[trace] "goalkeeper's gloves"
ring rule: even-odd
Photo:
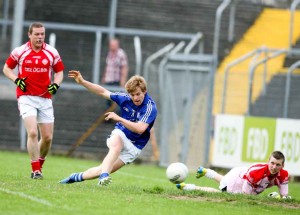
[[[24,92],[26,92],[26,85],[25,80],[28,78],[26,77],[24,78],[16,78],[15,81],[14,81],[17,86]]]
[[[280,193],[279,195],[277,192],[270,192],[272,193],[268,194],[268,197],[272,198],[281,199]],[[283,196],[282,199],[292,199],[292,197],[290,196]]]
[[[281,198],[280,194],[279,194],[276,192],[272,192],[268,194],[268,197],[273,198],[280,199]]]
[[[54,94],[56,94],[57,90],[58,92],[59,86],[55,83],[51,84],[48,86],[48,92],[53,95]]]

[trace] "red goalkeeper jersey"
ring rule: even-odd
[[[23,95],[27,95],[38,96],[46,98],[51,98],[51,95],[48,91],[48,86],[51,82],[52,75],[52,71],[56,73],[59,72],[63,72],[64,68],[64,65],[58,52],[55,48],[45,43],[40,51],[36,52],[32,50],[30,42],[28,42],[21,46],[14,49],[11,53],[6,62],[9,68],[14,69],[17,65],[18,75],[19,78],[26,78],[25,82],[26,84],[26,92],[24,92],[17,86],[16,91],[17,98]]]
[[[251,184],[253,193],[260,193],[264,191],[265,189],[273,186],[277,186],[279,188],[280,194],[284,196],[288,195],[288,180],[289,176],[287,171],[283,169],[282,169],[275,175],[271,175],[271,174],[268,168],[268,164],[255,164],[250,167],[244,176],[244,179],[248,181],[249,184]]]

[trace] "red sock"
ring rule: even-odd
[[[40,161],[38,160],[31,160],[31,162],[32,172],[39,171],[41,171],[40,165]]]
[[[39,159],[40,165],[41,170],[42,168],[46,158],[44,157],[40,157]]]

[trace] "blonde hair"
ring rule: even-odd
[[[125,88],[128,93],[130,93],[134,92],[137,88],[138,87],[140,88],[142,92],[146,92],[147,90],[147,84],[145,80],[142,76],[138,75],[136,75],[132,76],[127,82],[126,81]]]

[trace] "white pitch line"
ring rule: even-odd
[[[52,207],[54,206],[53,204],[46,200],[40,199],[33,196],[31,196],[21,192],[17,192],[5,189],[0,187],[0,191],[2,191],[6,193],[16,195],[35,202],[45,205]]]

